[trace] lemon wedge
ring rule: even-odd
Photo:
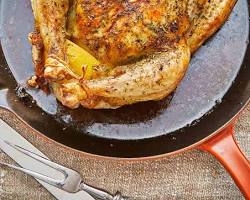
[[[85,50],[76,44],[69,40],[66,40],[66,51],[69,61],[70,68],[72,71],[80,76],[82,76],[84,75],[84,79],[88,80],[91,79],[93,72],[93,66],[96,65],[100,64],[100,62],[98,60]],[[83,67],[86,66],[85,71],[85,72],[83,75]]]

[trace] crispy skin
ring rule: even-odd
[[[37,25],[43,39],[45,64],[44,77],[49,81],[55,95],[62,104],[71,108],[76,108],[80,105],[91,109],[112,108],[117,108],[124,105],[145,101],[162,99],[171,93],[177,86],[184,75],[188,66],[190,58],[190,51],[195,51],[206,39],[212,35],[225,20],[229,14],[235,2],[234,0],[189,0],[184,1],[174,0],[135,0],[131,1],[101,0],[50,0],[31,0]],[[66,29],[68,34],[75,41],[100,59],[102,63],[115,66],[107,75],[94,80],[85,80],[73,73],[68,65],[65,51]]]
[[[82,0],[76,0],[72,9],[70,10],[68,24],[69,26],[68,31],[71,35],[73,39],[86,48],[102,62],[114,65],[118,65],[126,63],[141,57],[141,56],[153,53],[157,51],[160,52],[166,46],[170,46],[176,43],[177,38],[182,38],[189,26],[189,22],[186,11],[186,0],[182,1],[168,0],[151,0],[147,1],[143,0],[131,1],[103,0],[104,1],[94,0],[90,1]],[[171,11],[171,15],[167,14]]]
[[[68,11],[69,5],[69,1],[67,0],[54,0],[50,1],[42,0],[31,0],[34,16],[35,18],[36,28],[39,29],[41,35],[43,40],[43,44],[45,48],[45,54],[47,55],[46,57],[53,54],[57,56],[57,57],[61,59],[66,60],[65,53],[65,46],[64,46],[66,38],[65,36],[66,26],[66,16]]]
[[[191,17],[192,15],[192,20],[191,27],[187,35],[188,39],[188,44],[192,53],[196,51],[201,45],[219,29],[226,20],[230,14],[237,0],[197,0],[198,3],[193,2],[196,0],[189,0],[190,2],[190,8],[189,12]],[[193,12],[190,11],[192,10]]]

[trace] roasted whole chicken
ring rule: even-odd
[[[29,37],[32,44],[33,60],[37,74],[29,80],[29,85],[42,87],[47,83],[60,102],[71,109],[77,108],[81,105],[91,109],[112,109],[139,102],[162,99],[175,90],[187,70],[192,53],[198,49],[202,44],[206,40],[222,25],[229,15],[234,5],[237,0],[31,0],[35,21],[35,30]],[[68,45],[73,43],[96,58],[99,62],[90,68],[86,65],[79,66],[83,73],[77,73],[72,69],[70,56],[67,52]]]

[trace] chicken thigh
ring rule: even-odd
[[[36,24],[35,31],[30,38],[33,45],[33,60],[36,66],[37,75],[48,81],[55,95],[62,104],[71,108],[76,108],[80,105],[91,109],[116,108],[126,105],[149,100],[160,100],[173,92],[183,77],[190,61],[191,54],[209,37],[221,26],[229,14],[235,2],[234,0],[118,0],[31,0]],[[70,39],[96,57],[102,63],[96,67],[102,74],[93,80],[87,80],[72,71],[66,53],[66,39]]]

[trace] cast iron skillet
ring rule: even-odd
[[[211,152],[220,160],[229,171],[245,195],[250,198],[250,185],[246,181],[246,177],[250,175],[249,163],[240,152],[232,137],[232,126],[229,126],[250,99],[250,63],[249,59],[250,51],[248,47],[249,25],[248,2],[244,0],[239,0],[230,18],[220,31],[201,48],[193,57],[188,73],[179,87],[172,96],[158,102],[148,102],[126,107],[116,110],[90,110],[81,108],[77,110],[70,110],[60,105],[53,96],[48,96],[42,92],[26,88],[26,82],[33,73],[33,66],[31,60],[31,52],[27,37],[28,33],[33,30],[33,17],[29,0],[18,1],[14,0],[1,1],[1,9],[0,16],[1,24],[0,79],[0,106],[14,113],[39,133],[61,144],[83,152],[105,157],[132,158],[147,157],[178,152],[195,146]],[[224,129],[227,125],[230,128]]]

